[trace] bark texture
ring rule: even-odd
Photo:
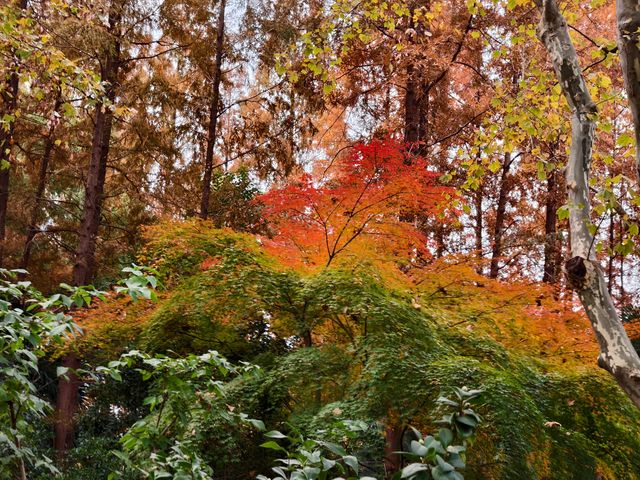
[[[208,133],[205,160],[200,211],[200,217],[204,219],[208,218],[209,202],[211,191],[211,182],[213,170],[213,156],[214,148],[217,137],[217,128],[219,113],[220,91],[220,87],[222,75],[222,64],[223,46],[225,27],[225,18],[226,0],[220,0],[216,39],[216,52],[212,90],[212,96],[209,111]]]
[[[588,178],[592,155],[592,149],[595,127],[594,119],[597,109],[590,96],[588,88],[584,80],[576,52],[568,32],[567,24],[558,7],[556,0],[535,0],[541,14],[538,35],[545,46],[563,91],[572,110],[572,140],[569,159],[566,171],[572,258],[564,265],[569,283],[577,292],[591,323],[600,347],[599,366],[609,371],[634,403],[640,408],[640,358],[631,343],[613,305],[602,270],[595,258],[592,247],[593,237],[589,231],[590,211]]]
[[[618,37],[618,46],[625,86],[634,124],[636,143],[636,176],[640,179],[640,126],[640,49],[638,45],[640,38],[640,6],[637,0],[616,0],[616,10]]]

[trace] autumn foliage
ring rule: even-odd
[[[324,164],[317,174],[304,173],[296,180],[281,188],[271,190],[257,199],[265,205],[265,214],[273,228],[273,236],[267,243],[275,252],[308,265],[330,265],[337,256],[350,249],[367,248],[382,252],[405,256],[428,255],[428,238],[414,226],[417,216],[431,216],[444,212],[443,203],[453,192],[438,183],[439,174],[432,169],[426,159],[411,155],[402,143],[388,139],[367,144],[358,144],[346,155]]]

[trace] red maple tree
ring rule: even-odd
[[[330,265],[336,257],[347,250],[356,248],[375,249],[377,253],[408,254],[428,254],[428,241],[425,235],[416,228],[414,219],[418,216],[433,215],[442,210],[441,205],[452,191],[438,183],[439,174],[432,169],[424,158],[411,155],[402,143],[391,139],[373,141],[368,144],[356,144],[349,154],[328,163],[319,175],[305,174],[282,188],[271,190],[257,199],[265,205],[265,214],[275,232],[268,245],[275,247],[291,261],[301,261],[308,265]]]

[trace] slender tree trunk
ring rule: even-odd
[[[640,180],[640,49],[638,45],[640,38],[640,8],[637,0],[616,0],[616,10],[618,34],[618,45],[625,86],[633,121],[636,141],[636,174]]]
[[[601,268],[595,257],[592,246],[594,238],[589,229],[590,223],[589,172],[591,161],[597,109],[590,96],[575,49],[570,38],[566,21],[562,15],[555,0],[535,0],[541,14],[538,35],[547,50],[560,85],[572,110],[572,138],[569,160],[566,170],[572,257],[565,265],[568,282],[578,295],[592,326],[600,347],[599,366],[609,371],[636,406],[640,407],[640,360],[617,314]]]
[[[612,211],[609,216],[609,227],[608,231],[609,237],[609,248],[610,252],[608,256],[607,274],[608,278],[608,291],[611,295],[614,282],[614,264],[616,256],[614,251],[615,241],[615,231],[614,214]]]
[[[420,139],[420,120],[421,112],[419,88],[420,88],[420,75],[411,61],[406,67],[406,77],[404,105],[404,141],[409,144],[415,149],[417,143]],[[414,5],[410,5],[409,8],[410,13],[409,18],[409,29],[414,29],[415,25],[413,19]]]
[[[544,265],[543,282],[555,284],[558,280],[556,275],[557,269],[556,264],[558,244],[557,215],[559,197],[558,194],[558,173],[555,168],[547,175],[547,190],[545,210],[545,234],[544,257]]]
[[[499,262],[503,252],[503,248],[502,239],[504,231],[504,226],[506,215],[506,211],[509,189],[509,172],[511,164],[511,152],[506,152],[504,158],[501,173],[500,188],[499,192],[493,236],[492,256],[491,260],[489,278],[497,278],[499,271]]]
[[[209,202],[211,191],[211,182],[213,170],[213,154],[217,136],[217,128],[219,113],[220,89],[222,74],[222,64],[223,46],[225,27],[225,16],[226,0],[220,0],[216,40],[216,52],[212,90],[212,97],[209,110],[209,116],[208,133],[203,180],[200,211],[200,217],[204,219],[208,218]]]
[[[60,89],[57,98],[55,102],[52,115],[49,122],[49,127],[45,142],[44,149],[40,165],[37,184],[34,196],[33,207],[29,219],[29,224],[27,229],[22,258],[20,264],[21,268],[28,269],[33,241],[39,230],[38,226],[46,187],[49,164],[54,150],[55,142],[55,130],[58,122],[57,115],[62,103]]]
[[[18,421],[16,412],[16,408],[13,402],[11,400],[8,405],[10,424],[13,431],[18,433]],[[18,480],[27,480],[26,469],[24,458],[20,457],[17,461],[19,474],[18,472]],[[13,438],[14,443],[16,448],[20,451],[22,447],[20,435],[16,433]]]
[[[476,256],[479,262],[476,271],[482,275],[484,270],[482,263],[483,255],[483,231],[484,227],[483,222],[483,210],[482,206],[483,196],[482,188],[481,184],[474,193],[475,217],[474,233],[475,237],[475,244]]]
[[[14,139],[15,123],[15,114],[17,109],[17,105],[19,89],[19,75],[17,71],[19,62],[18,58],[14,54],[14,64],[10,66],[13,70],[9,76],[0,98],[2,103],[0,107],[0,117],[14,117],[7,129],[0,128],[0,267],[4,266],[7,215],[11,167],[11,151]],[[21,10],[26,10],[28,6],[27,0],[20,0],[18,5]]]

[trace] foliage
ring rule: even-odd
[[[417,440],[411,440],[411,452],[398,452],[415,461],[395,474],[393,478],[412,479],[433,478],[434,480],[451,479],[464,479],[459,470],[465,469],[465,454],[468,446],[473,439],[480,418],[471,408],[471,402],[480,395],[481,391],[454,387],[457,402],[441,396],[436,402],[445,406],[452,412],[447,414],[438,422],[443,426],[435,437],[429,435],[423,436],[413,428]],[[369,479],[373,477],[359,476],[361,464],[356,456],[348,454],[343,446],[326,440],[306,438],[294,429],[290,436],[274,430],[265,434],[270,440],[262,444],[262,447],[285,453],[288,457],[275,460],[278,465],[272,468],[276,475],[275,479],[308,479],[313,480],[330,478],[337,473],[339,477]],[[343,439],[355,438],[358,432],[366,431],[368,427],[364,422],[346,421],[334,423],[331,433]],[[259,480],[270,479],[263,475],[258,475]],[[320,430],[315,435],[322,433],[326,434],[326,430]]]
[[[5,475],[33,468],[47,468],[53,475],[57,470],[49,458],[38,454],[29,443],[36,422],[50,411],[50,404],[40,396],[36,384],[39,373],[39,359],[45,355],[50,345],[63,342],[65,338],[75,335],[79,330],[66,313],[72,307],[82,307],[90,304],[93,298],[102,296],[102,292],[92,289],[63,286],[68,294],[57,294],[47,297],[32,287],[29,281],[17,281],[17,275],[26,275],[25,271],[0,269],[0,280],[0,387],[0,449],[3,459],[0,465],[0,472]],[[59,368],[56,375],[67,375],[66,369]]]
[[[271,439],[261,445],[262,447],[286,454],[286,458],[276,459],[277,466],[271,468],[277,475],[271,478],[264,475],[257,475],[258,480],[285,480],[292,479],[325,480],[338,473],[340,478],[359,479],[368,479],[372,477],[359,476],[360,467],[357,457],[347,454],[347,452],[341,445],[323,440],[306,438],[298,432],[293,432],[289,436],[275,430],[266,433],[265,436]],[[344,427],[343,434],[348,435],[366,428],[368,426],[355,422],[343,423]],[[281,442],[286,442],[287,447],[282,446]]]
[[[449,407],[450,413],[445,414],[439,422],[443,426],[435,436],[428,435],[422,436],[418,431],[414,430],[417,440],[411,440],[411,451],[403,453],[416,461],[408,465],[398,474],[399,478],[409,478],[413,479],[430,478],[434,480],[461,480],[465,477],[459,472],[465,468],[466,451],[473,438],[477,427],[480,422],[480,418],[471,407],[472,402],[483,392],[479,390],[471,390],[465,387],[459,388],[454,386],[455,401],[445,397],[439,397],[436,402],[444,406]]]
[[[258,420],[251,419],[224,402],[224,379],[231,375],[256,375],[257,371],[254,366],[245,364],[235,367],[214,351],[199,356],[193,355],[177,359],[161,356],[152,357],[137,351],[131,351],[121,356],[120,360],[110,362],[108,367],[97,367],[96,372],[100,375],[107,375],[119,382],[122,378],[121,370],[134,368],[140,374],[143,381],[152,381],[152,386],[148,395],[142,403],[150,408],[148,415],[134,423],[120,441],[122,450],[114,452],[122,463],[121,471],[112,474],[109,478],[120,478],[128,472],[134,473],[148,479],[173,478],[192,478],[206,480],[212,479],[212,470],[202,459],[197,449],[198,442],[204,441],[199,426],[207,422],[209,418],[221,419],[235,426],[248,425],[254,428],[264,429],[264,424]]]

